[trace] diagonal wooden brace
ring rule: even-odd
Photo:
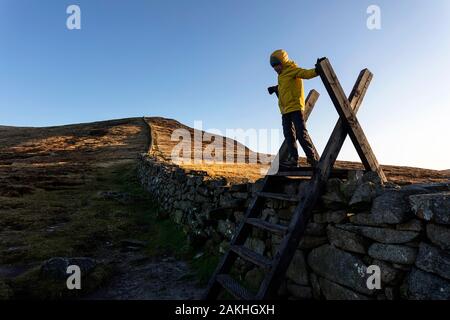
[[[345,122],[340,118],[339,118],[325,147],[319,162],[319,168],[326,177],[328,175],[332,168],[345,141],[348,131]],[[356,114],[360,106],[367,91],[369,85],[373,77],[372,73],[367,69],[363,69],[360,73],[349,97],[350,105],[355,114]]]
[[[361,103],[362,98],[358,105],[353,106],[346,96],[328,59],[324,59],[318,63],[318,71],[321,78],[339,115],[342,122],[339,126],[346,127],[346,133],[348,133],[366,170],[377,172],[380,178],[383,182],[387,181],[383,171],[380,166],[373,152],[361,126],[355,114]],[[333,134],[330,140],[337,138]]]

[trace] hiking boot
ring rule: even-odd
[[[318,160],[311,158],[312,159],[307,159],[307,161],[314,170],[316,168],[318,164]]]
[[[288,157],[288,159],[283,161],[281,161],[281,165],[283,166],[290,167],[298,167],[298,160],[296,160],[296,159],[292,157]]]

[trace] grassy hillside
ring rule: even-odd
[[[52,257],[88,257],[97,259],[100,263],[82,294],[108,284],[120,264],[122,273],[136,274],[135,265],[129,261],[138,261],[153,270],[150,262],[170,267],[169,257],[189,262],[196,273],[196,277],[204,283],[217,263],[217,257],[199,256],[188,247],[184,233],[169,220],[160,218],[168,216],[166,212],[160,212],[154,200],[140,185],[136,178],[137,154],[148,152],[151,140],[151,153],[164,161],[170,161],[171,148],[178,142],[171,140],[172,131],[181,128],[188,130],[193,136],[194,130],[174,120],[154,117],[156,118],[133,118],[45,128],[33,128],[0,126],[0,298],[59,298],[68,295],[64,282],[52,282],[42,278],[40,265]],[[224,176],[233,181],[253,181],[261,177],[266,166],[259,163],[253,164],[183,164],[184,169],[204,170],[214,176]],[[449,172],[416,168],[393,166],[382,166],[389,180],[398,183],[449,181]],[[175,261],[172,265],[174,272],[172,279],[176,286],[188,285],[186,292],[195,290],[189,271]],[[235,146],[234,156],[243,156],[247,158],[255,153],[231,139],[226,139],[224,144]],[[353,169],[362,167],[360,163],[338,161],[336,167]],[[142,284],[153,283],[146,280],[148,271],[142,271]],[[172,292],[162,296],[169,298],[179,297],[180,292]],[[179,276],[176,272],[188,274],[183,283],[177,280]],[[115,287],[109,289],[107,297],[114,296]],[[142,297],[139,288],[134,298]],[[122,283],[137,281],[124,278]],[[161,288],[146,288],[147,292]],[[207,143],[203,142],[200,147],[205,148]]]
[[[128,239],[145,243],[140,253],[145,257],[154,258],[168,255],[187,259],[191,257],[184,234],[179,228],[168,220],[159,219],[158,207],[137,181],[136,168],[137,155],[148,150],[148,125],[140,119],[125,119],[91,124],[46,128],[0,128],[0,187],[0,298],[12,297],[53,298],[64,297],[68,293],[64,282],[55,283],[40,277],[40,263],[54,257],[91,257],[101,262],[101,266],[88,281],[89,285],[76,295],[87,293],[106,283],[114,273],[115,265],[123,259],[124,241]]]

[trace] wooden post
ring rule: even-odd
[[[363,164],[367,170],[373,171],[377,173],[383,182],[387,181],[383,171],[380,166],[361,127],[353,109],[343,90],[335,73],[328,59],[323,59],[318,65],[319,73],[325,86],[336,109],[339,114],[340,118],[346,126],[351,139]]]

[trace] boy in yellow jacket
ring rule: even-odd
[[[306,155],[308,163],[313,167],[315,167],[319,158],[318,154],[312,143],[305,125],[303,114],[305,107],[305,103],[303,83],[302,79],[310,79],[317,76],[315,69],[305,69],[299,68],[295,62],[289,59],[287,52],[283,50],[276,50],[270,57],[270,63],[278,75],[278,86],[269,88],[269,94],[276,92],[279,100],[279,106],[282,117],[283,134],[287,143],[289,154],[288,160],[281,165],[297,167],[298,163],[298,153],[296,141],[298,139]]]

